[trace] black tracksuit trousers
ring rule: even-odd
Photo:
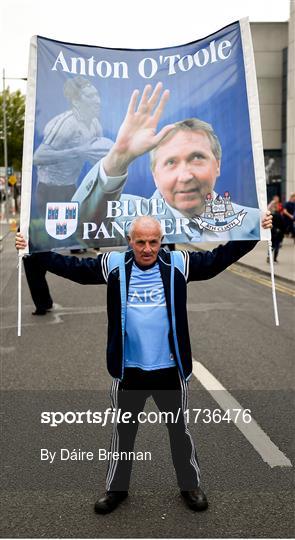
[[[200,470],[197,455],[193,441],[188,429],[184,411],[188,408],[187,393],[187,382],[181,378],[176,367],[151,371],[146,371],[136,368],[129,368],[125,369],[123,381],[114,378],[111,390],[111,401],[113,409],[117,410],[121,409],[122,414],[126,411],[133,413],[129,423],[114,423],[110,451],[112,456],[114,452],[127,452],[127,456],[133,450],[139,423],[138,415],[144,408],[147,398],[152,396],[160,412],[169,412],[168,419],[166,423],[169,433],[170,443],[173,462],[176,473],[178,485],[181,490],[193,490],[200,484]],[[132,459],[117,459],[110,458],[106,481],[106,491],[127,491],[129,487],[132,465]],[[161,423],[166,422],[162,419]]]

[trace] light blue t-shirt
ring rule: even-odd
[[[163,284],[158,263],[151,268],[146,270],[142,270],[134,263],[132,267],[128,294],[126,323],[125,330],[125,346],[124,363],[125,367],[136,367],[145,370],[153,370],[172,367],[176,365],[173,355],[171,353],[169,343],[169,323]]]

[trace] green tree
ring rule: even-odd
[[[7,136],[7,140],[8,166],[12,166],[17,171],[21,171],[22,163],[23,140],[24,130],[25,100],[25,96],[18,90],[14,92],[10,92],[9,87],[5,90],[6,104],[6,114]],[[0,165],[4,167],[4,143],[3,138],[4,134],[3,123],[3,92],[0,93],[0,132],[1,136],[0,147]]]

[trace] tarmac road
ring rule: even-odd
[[[239,537],[290,538],[294,536],[293,470],[294,458],[293,431],[294,403],[292,397],[294,305],[291,286],[278,293],[280,327],[275,327],[272,307],[271,290],[248,273],[228,271],[210,281],[190,284],[188,304],[193,354],[196,361],[195,372],[190,381],[190,409],[201,409],[197,423],[191,415],[190,430],[197,445],[202,471],[202,485],[208,496],[210,506],[207,512],[196,514],[185,507],[178,493],[165,426],[155,423],[146,423],[140,427],[136,445],[136,451],[151,451],[152,460],[134,462],[130,496],[113,514],[102,517],[93,513],[93,503],[103,491],[107,462],[98,460],[98,448],[108,448],[112,425],[69,424],[53,427],[39,423],[41,411],[104,411],[109,405],[108,394],[111,380],[105,366],[106,323],[105,287],[82,286],[49,275],[50,287],[57,306],[53,312],[43,317],[32,317],[32,301],[23,278],[22,338],[16,338],[16,259],[12,248],[7,244],[4,273],[1,280],[2,298],[1,310],[2,344],[2,436],[4,448],[2,463],[2,512],[1,537],[104,538],[128,537],[141,538],[208,538]],[[241,408],[252,410],[254,430],[244,433],[231,421],[204,422],[207,408],[212,413],[218,409],[223,398],[235,400]],[[40,460],[40,448],[59,452],[60,448],[79,449],[94,452],[94,461],[55,461],[51,464]],[[211,390],[208,373],[224,386],[224,390]],[[152,402],[147,402],[146,411],[155,410]],[[281,464],[272,466],[275,458]]]

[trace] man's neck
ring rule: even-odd
[[[134,262],[137,267],[141,270],[144,271],[148,270],[152,268],[157,264],[157,260],[153,263],[149,265],[144,265],[144,266],[139,263],[134,259]]]

